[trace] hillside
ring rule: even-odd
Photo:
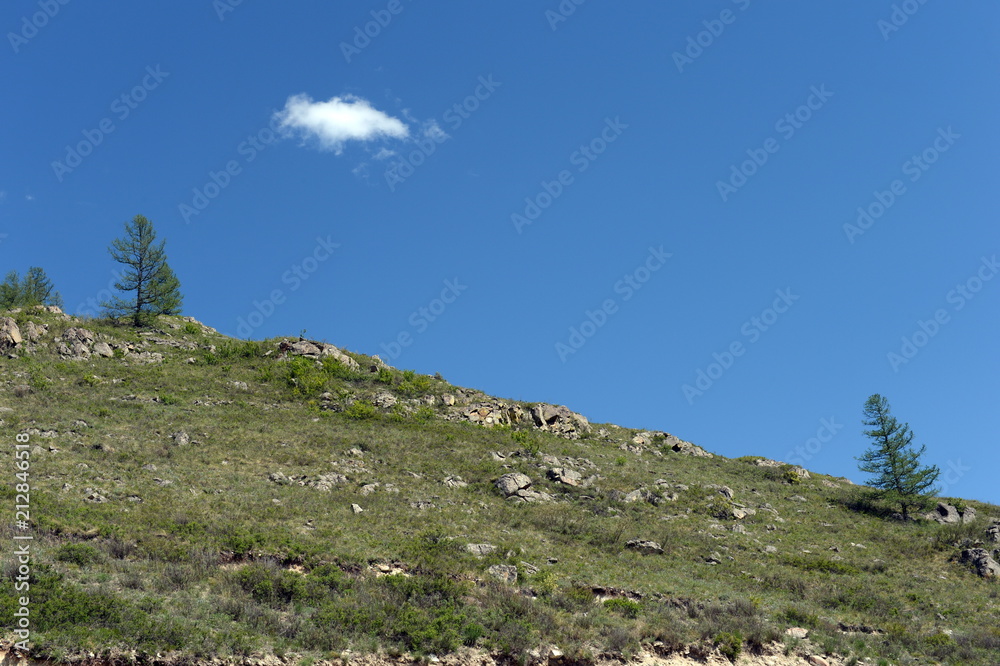
[[[24,594],[29,596],[32,658],[113,663],[223,660],[302,664],[353,657],[372,664],[419,657],[448,663],[657,661],[675,658],[763,663],[1000,663],[1000,587],[992,563],[1000,544],[1000,506],[943,498],[937,520],[896,521],[846,480],[751,456],[727,460],[669,433],[593,423],[565,407],[507,400],[384,364],[380,359],[293,337],[256,341],[233,340],[190,318],[161,317],[155,330],[133,329],[43,308],[10,312],[0,324],[4,486],[2,629],[9,650]],[[29,451],[30,525],[15,524],[17,451]],[[30,593],[16,591],[18,536],[30,535]]]

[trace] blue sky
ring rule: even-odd
[[[861,433],[862,404],[871,393],[882,393],[940,468],[946,495],[1000,502],[995,482],[1000,424],[997,347],[1000,237],[996,221],[1000,6],[986,2],[847,0],[836,3],[765,3],[760,0],[620,4],[574,0],[529,3],[303,2],[276,4],[203,0],[182,3],[17,1],[0,8],[0,84],[6,92],[0,134],[0,246],[5,270],[44,266],[71,311],[86,315],[114,279],[107,247],[136,213],[153,220],[183,287],[186,313],[228,334],[256,338],[300,333],[493,394],[566,405],[595,421],[668,431],[726,456],[762,455],[862,481],[854,460],[869,444]]]

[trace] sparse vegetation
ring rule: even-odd
[[[50,347],[3,362],[0,373],[9,390],[1,433],[33,432],[32,532],[37,536],[31,591],[39,656],[128,646],[152,654],[176,650],[195,659],[284,653],[315,661],[348,649],[429,655],[471,646],[523,659],[527,650],[555,643],[575,660],[607,651],[633,655],[659,641],[663,650],[717,649],[733,660],[781,640],[789,626],[808,627],[812,646],[856,659],[986,665],[1000,660],[998,588],[948,559],[984,537],[985,524],[1000,508],[967,500],[983,520],[962,526],[885,520],[883,503],[863,499],[814,470],[790,489],[785,467],[760,467],[743,460],[627,453],[632,431],[609,428],[613,437],[569,440],[529,425],[487,429],[462,419],[439,398],[459,391],[439,378],[395,370],[366,371],[376,363],[359,354],[360,373],[328,356],[321,361],[278,353],[281,340],[235,341],[178,317],[157,317],[152,336],[99,319],[86,324],[96,335],[165,354],[162,364],[137,364],[127,356],[65,362]],[[520,504],[504,501],[492,483],[508,471],[524,473],[555,501]],[[584,488],[549,480],[545,468],[565,466],[599,478]],[[0,623],[11,626],[15,569],[4,563]],[[72,324],[41,310],[29,316],[55,335]],[[659,542],[664,554],[643,554],[625,545],[634,538]],[[497,564],[517,570],[517,583],[500,582],[488,571]],[[181,350],[151,338],[194,341],[195,349]],[[466,549],[469,543],[496,546],[480,557]],[[741,506],[756,512],[737,519],[732,510]],[[391,392],[395,405],[377,398]]]

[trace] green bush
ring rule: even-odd
[[[637,618],[641,609],[641,605],[637,602],[629,599],[616,598],[608,599],[604,602],[604,607],[611,611],[632,619]]]
[[[343,412],[346,417],[356,420],[370,420],[378,417],[378,411],[376,407],[367,401],[358,400],[347,407]]]
[[[721,632],[715,636],[714,643],[719,649],[722,654],[735,663],[742,652],[743,648],[743,636],[738,632]]]
[[[75,564],[82,567],[99,562],[103,559],[100,551],[88,544],[84,544],[68,543],[61,546],[55,550],[54,556],[57,561]]]
[[[192,322],[186,322],[183,328],[183,332],[190,335],[199,334],[201,331],[201,327],[196,324]]]

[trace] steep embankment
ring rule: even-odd
[[[988,565],[998,537],[996,506],[951,500],[935,521],[897,522],[844,481],[761,458],[724,459],[668,433],[594,424],[565,407],[499,399],[318,342],[283,338],[259,342],[234,341],[191,319],[162,317],[155,330],[137,330],[35,309],[0,321],[0,374],[4,468],[14,472],[16,434],[29,436],[31,520],[24,530],[4,520],[1,542],[32,533],[30,616],[34,656],[64,661],[80,653],[170,655],[172,660],[280,660],[297,663],[369,654],[453,655],[464,646],[479,651],[465,660],[518,658],[569,664],[621,659],[665,661],[673,655],[754,655],[765,664],[776,641],[792,657],[833,655],[992,665],[1000,658],[998,587],[962,553]],[[16,567],[7,560],[0,621],[14,628]],[[13,511],[16,493],[9,484],[2,493]]]

